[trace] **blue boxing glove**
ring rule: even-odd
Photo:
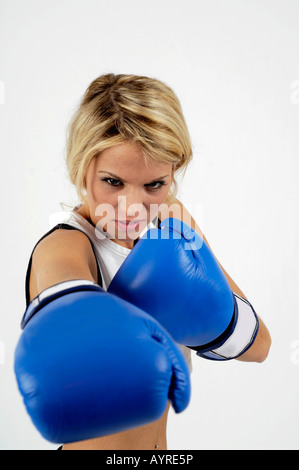
[[[115,294],[148,312],[163,325],[177,342],[196,350],[197,354],[208,359],[223,360],[235,358],[242,354],[252,345],[258,330],[258,319],[250,303],[232,292],[225,276],[209,247],[196,231],[180,220],[171,218],[162,221],[160,228],[149,229],[141,238],[128,256],[111,282],[108,291]]]
[[[102,290],[99,286],[89,281],[75,280],[64,282],[47,289],[31,302],[23,319],[23,330],[15,351],[15,374],[27,410],[35,426],[46,440],[57,443],[73,442],[97,437],[126,430],[149,423],[160,418],[170,400],[176,412],[181,412],[187,407],[190,397],[189,373],[186,361],[178,347],[156,320],[138,308],[119,298]]]

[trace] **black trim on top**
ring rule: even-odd
[[[102,286],[102,278],[101,274],[97,260],[95,250],[93,245],[86,233],[79,229],[70,225],[63,223],[59,223],[61,224],[58,224],[49,231],[43,236],[41,237],[34,247],[31,254],[26,273],[25,284],[26,307],[26,308],[29,306],[30,302],[29,283],[30,279],[30,275],[32,264],[32,259],[33,253],[38,244],[45,238],[56,230],[60,229],[71,230],[77,230],[83,233],[89,240],[95,257],[97,268],[97,283],[101,288]]]
[[[32,259],[33,253],[37,245],[46,237],[52,233],[56,230],[60,229],[73,230],[77,230],[81,232],[86,235],[89,240],[94,254],[97,267],[97,284],[102,288],[102,278],[95,251],[93,244],[89,238],[86,233],[79,229],[70,225],[64,223],[60,223],[47,232],[44,236],[41,237],[34,247],[31,254],[28,265],[26,273],[25,286],[26,308],[29,306],[30,302],[29,283],[30,279],[30,275],[32,264]],[[161,221],[158,217],[154,222],[157,222],[157,226],[160,230]],[[134,240],[134,246],[136,245],[139,239]]]

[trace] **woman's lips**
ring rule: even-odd
[[[142,224],[146,223],[147,222],[143,219],[144,220],[136,220],[132,219],[134,220],[127,220],[123,221],[119,220],[115,220],[115,222],[118,226],[119,228],[128,232],[132,231],[135,232],[137,231],[135,230],[139,230],[139,225]]]

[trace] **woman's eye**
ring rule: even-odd
[[[106,183],[113,187],[119,187],[123,186],[123,185],[122,181],[111,177],[105,177],[107,178],[103,178],[100,180]],[[151,191],[156,191],[166,184],[164,181],[155,181],[157,182],[150,183],[145,185],[146,188]]]
[[[113,178],[105,178],[101,180],[105,182],[106,182],[110,185],[116,187],[121,185],[121,181]]]
[[[165,185],[165,182],[163,181],[157,181],[146,185],[146,187],[150,189],[151,191],[155,191],[161,188],[161,187]]]

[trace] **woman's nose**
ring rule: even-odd
[[[126,194],[119,197],[118,207],[120,212],[127,217],[138,217],[142,218],[146,213],[146,209],[141,195],[139,191],[128,191]]]

